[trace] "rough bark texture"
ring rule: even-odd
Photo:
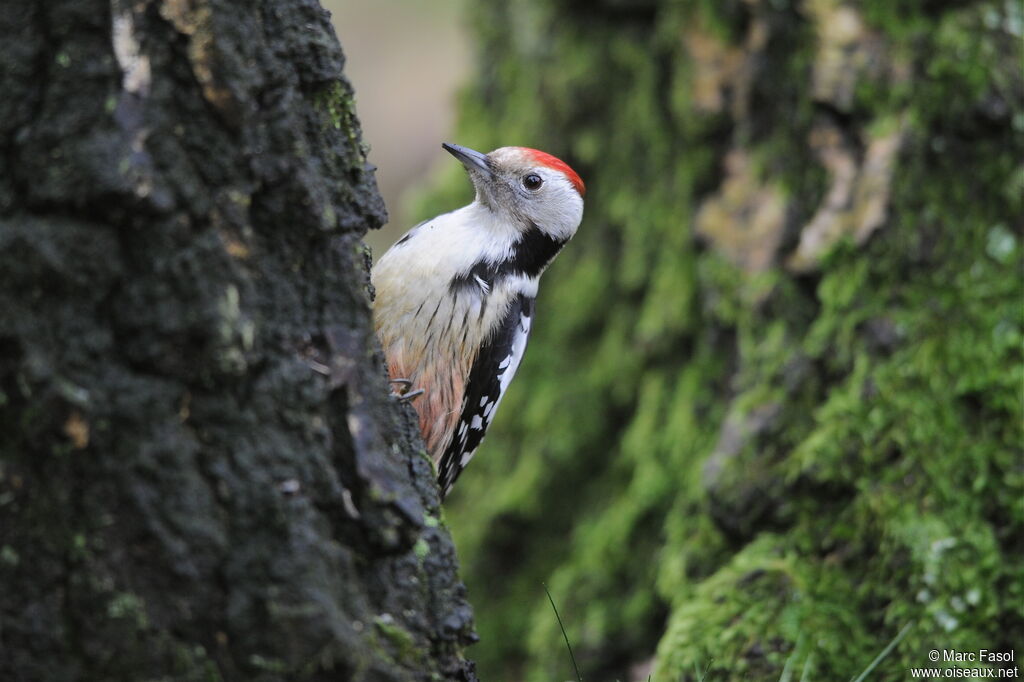
[[[390,399],[371,330],[365,253],[359,237],[384,220],[384,210],[363,151],[342,55],[326,14],[314,0],[232,3],[213,0],[146,2],[79,0],[0,3],[0,468],[0,680],[382,680],[471,679],[461,648],[472,639],[471,617],[426,457],[409,412]]]
[[[474,14],[481,47],[476,84],[465,94],[460,142],[480,149],[515,143],[544,148],[568,160],[588,182],[587,209],[579,234],[544,277],[531,347],[485,445],[450,498],[449,514],[479,618],[481,674],[490,680],[571,678],[567,652],[540,583],[548,582],[587,680],[710,680],[852,679],[908,624],[912,627],[870,679],[907,679],[909,666],[927,666],[929,649],[1006,650],[1024,641],[1024,492],[1022,435],[1022,207],[1024,113],[1021,56],[1023,17],[1020,2],[778,0],[682,1],[488,0]],[[422,212],[431,214],[465,196],[465,181],[455,168]]]

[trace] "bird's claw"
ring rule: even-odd
[[[424,394],[425,390],[421,388],[416,390],[399,395],[397,399],[401,402],[407,403]]]
[[[389,383],[398,385],[399,389],[390,393],[391,397],[403,402],[408,402],[425,393],[423,388],[412,391],[408,390],[412,387],[412,380],[401,378],[389,379]]]

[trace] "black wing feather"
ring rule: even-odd
[[[533,313],[534,299],[520,294],[513,301],[505,317],[479,352],[471,369],[467,383],[460,416],[451,442],[440,459],[438,477],[443,496],[447,494],[483,439],[503,392],[502,383],[507,388],[511,375],[505,379],[506,372],[515,372],[524,353]]]

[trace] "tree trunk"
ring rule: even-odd
[[[548,582],[586,680],[710,680],[852,679],[907,626],[911,626],[869,679],[904,679],[935,649],[1007,651],[1024,640],[1024,480],[1021,476],[1024,311],[1021,262],[1024,124],[1019,2],[779,0],[688,1],[487,0],[475,12],[481,59],[475,84],[464,96],[461,143],[480,148],[520,144],[543,148],[569,161],[587,182],[586,214],[579,232],[543,279],[530,349],[483,447],[450,499],[449,514],[479,618],[481,675],[490,680],[548,680],[570,678],[569,656],[540,582]],[[454,171],[424,216],[465,192],[465,181]]]
[[[213,0],[146,2],[82,0],[2,2],[0,9],[0,459],[0,680],[381,680],[474,679],[461,648],[473,639],[471,619],[428,462],[409,410],[391,400],[372,332],[366,254],[359,237],[385,220],[371,168],[367,165],[340,49],[326,14],[314,0],[236,3]]]

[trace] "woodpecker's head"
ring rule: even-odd
[[[476,200],[493,211],[507,216],[510,223],[525,231],[534,225],[553,239],[564,242],[573,236],[582,218],[585,187],[579,176],[563,161],[542,151],[523,147],[503,147],[486,154],[458,145],[446,143],[442,147],[464,164],[476,189]]]

